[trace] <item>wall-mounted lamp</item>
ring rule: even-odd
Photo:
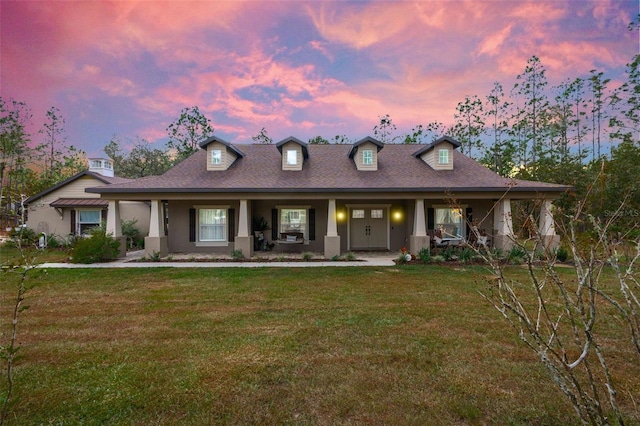
[[[393,212],[392,216],[395,221],[401,221],[403,216],[401,211],[399,210]]]
[[[338,221],[342,221],[344,220],[346,216],[344,212],[343,211],[339,211],[336,216]]]

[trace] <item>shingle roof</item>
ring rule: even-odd
[[[167,193],[172,192],[213,192],[382,192],[396,191],[400,192],[473,191],[503,191],[512,186],[511,192],[564,192],[568,186],[538,182],[508,179],[501,177],[475,161],[454,150],[454,169],[436,171],[419,158],[412,156],[423,145],[385,145],[378,155],[378,171],[358,171],[354,162],[348,155],[352,145],[308,145],[309,156],[302,171],[282,171],[281,155],[275,145],[242,145],[245,156],[236,160],[227,171],[206,171],[206,152],[200,150],[161,176],[148,177],[129,182],[88,189],[94,193],[143,192]]]

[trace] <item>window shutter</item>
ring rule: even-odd
[[[467,206],[466,211],[466,233],[467,239],[470,235],[471,231],[470,227],[473,221],[473,215],[472,208]]]
[[[189,242],[195,242],[196,240],[196,209],[191,208],[190,210],[189,208]]]
[[[101,210],[101,222],[105,224],[106,224],[108,212],[105,208],[104,210]]]
[[[278,234],[278,210],[276,209],[272,209],[272,220],[271,224],[272,232],[272,240],[278,240],[279,235]]]
[[[228,241],[232,242],[235,241],[235,209],[229,209],[227,215],[228,213]]]
[[[315,209],[309,209],[308,216],[309,214],[309,240],[311,241],[315,241],[316,237],[315,220]]]
[[[435,229],[435,212],[434,208],[428,208],[427,213],[427,229],[431,230]]]
[[[71,216],[70,217],[70,234],[75,235],[76,235],[76,210],[71,209],[70,212]]]

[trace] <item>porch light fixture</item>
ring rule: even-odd
[[[343,211],[339,211],[336,216],[338,221],[342,221],[344,220],[346,216],[344,212]]]
[[[403,216],[401,211],[399,210],[395,210],[397,211],[394,211],[392,216],[395,221],[401,221]]]

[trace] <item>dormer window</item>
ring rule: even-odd
[[[102,168],[102,160],[91,160],[90,168]]]
[[[222,150],[220,149],[212,149],[211,152],[211,164],[214,165],[218,165],[222,163]]]
[[[302,171],[305,160],[309,158],[308,148],[308,144],[300,140],[293,137],[289,137],[277,143],[276,146],[281,155],[281,164],[282,170],[291,171]]]
[[[438,152],[438,163],[442,165],[450,164],[449,163],[449,150],[447,149],[439,149]]]
[[[213,136],[200,143],[200,147],[207,150],[206,161],[206,170],[211,171],[222,171],[226,170],[230,167],[240,158],[244,157],[243,153],[231,144],[215,136]]]
[[[373,165],[373,150],[369,149],[366,149],[362,151],[363,158],[362,156],[363,164],[364,165]]]
[[[288,165],[295,166],[297,163],[297,151],[292,149],[290,149],[286,151],[286,164]]]
[[[348,156],[353,160],[358,171],[377,171],[378,169],[379,153],[385,145],[381,142],[371,137],[367,137],[354,143],[349,152]]]

